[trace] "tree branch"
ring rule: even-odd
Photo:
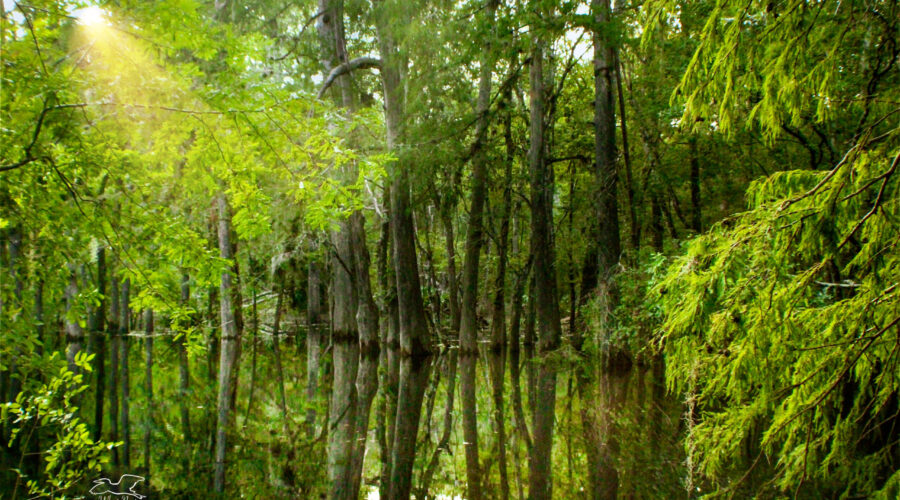
[[[343,75],[358,69],[381,68],[381,59],[365,56],[356,58],[333,68],[325,80],[322,86],[317,94],[317,98],[321,99],[324,94],[337,78]]]

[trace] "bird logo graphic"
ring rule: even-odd
[[[93,486],[89,492],[94,495],[105,495],[128,496],[140,500],[146,497],[134,491],[135,487],[146,478],[140,476],[128,474],[123,474],[117,482],[113,483],[110,479],[106,478],[97,479],[93,481]]]

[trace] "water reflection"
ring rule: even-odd
[[[663,392],[659,361],[622,359],[607,363],[576,356],[537,360],[533,349],[494,351],[486,348],[477,353],[462,354],[453,349],[428,358],[416,359],[389,352],[361,355],[350,346],[333,346],[334,370],[329,425],[333,444],[356,439],[351,445],[329,447],[329,465],[346,462],[348,485],[331,485],[333,498],[417,498],[534,498],[552,490],[552,498],[665,498],[685,495],[682,484],[684,455],[679,442],[681,405]],[[359,360],[358,371],[343,373],[337,368],[355,356]],[[549,474],[531,473],[546,457]],[[351,416],[342,408],[350,403],[356,408]]]

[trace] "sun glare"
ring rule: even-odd
[[[97,6],[90,6],[76,11],[75,14],[79,23],[85,26],[94,27],[102,25],[107,23],[107,16],[105,11],[101,8]]]

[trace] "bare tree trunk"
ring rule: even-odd
[[[400,361],[400,369],[399,392],[394,444],[392,448],[390,484],[390,491],[388,499],[397,500],[410,498],[412,469],[415,457],[417,439],[422,402],[428,379],[432,357],[403,357]]]
[[[284,285],[281,283],[276,302],[276,306],[273,327],[273,349],[277,380],[278,380],[279,400],[279,406],[281,411],[283,422],[283,431],[286,436],[287,432],[287,410],[283,367],[279,345],[280,331],[280,326],[282,311],[284,292]]]
[[[233,410],[231,397],[232,393],[231,385],[234,381],[232,371],[236,362],[237,354],[238,332],[233,301],[233,270],[226,269],[221,275],[220,294],[221,342],[218,384],[216,438],[214,474],[214,492],[221,495],[225,490],[225,474],[226,436],[230,420],[230,414]],[[228,260],[234,259],[233,249],[231,241],[231,216],[223,187],[217,195],[219,248],[221,257]]]
[[[663,242],[664,232],[662,220],[662,207],[658,195],[654,194],[651,195],[651,220],[650,229],[652,245],[657,252],[662,253],[663,251]]]
[[[400,348],[404,355],[421,357],[430,354],[432,350],[421,292],[415,243],[415,230],[413,222],[410,194],[409,167],[395,162],[392,169],[391,210],[394,271],[396,278],[400,326]],[[376,15],[376,30],[382,63],[381,74],[385,99],[385,122],[387,130],[387,147],[392,151],[401,146],[404,140],[403,121],[405,110],[403,81],[401,76],[406,71],[406,60],[396,46],[391,26],[386,25],[386,14],[379,11]],[[382,11],[384,7],[379,1],[375,9]]]
[[[500,489],[500,499],[505,500],[510,499],[510,492],[507,465],[507,457],[505,419],[504,396],[503,386],[505,371],[505,350],[490,352],[488,358],[491,379],[494,410],[494,419],[495,431],[497,436],[498,450]]]
[[[535,309],[539,334],[538,343],[538,353],[545,355],[555,350],[559,344],[561,332],[557,296],[552,228],[553,222],[552,206],[554,186],[552,173],[545,160],[543,41],[535,35],[530,72],[530,123],[531,129],[530,138],[529,163],[531,174],[532,234],[531,242],[534,259]],[[556,374],[551,367],[541,363],[537,384],[534,417],[534,436],[530,459],[529,496],[533,499],[551,499],[552,495],[551,459],[555,405]]]
[[[113,443],[119,441],[119,355],[121,339],[119,335],[120,329],[120,309],[119,280],[113,275],[110,285],[110,299],[109,319],[107,326],[108,336],[111,340],[110,355],[109,394],[109,406],[110,438]],[[119,447],[113,447],[111,450],[113,467],[119,467]]]
[[[491,337],[492,349],[496,351],[502,348],[506,343],[506,318],[505,314],[507,262],[508,258],[508,246],[510,223],[513,208],[512,201],[512,169],[515,158],[515,146],[512,135],[511,118],[511,112],[508,108],[511,104],[511,90],[507,90],[501,102],[504,110],[501,114],[503,122],[504,138],[506,148],[505,163],[505,171],[503,185],[503,201],[500,216],[500,228],[498,238],[498,260],[494,286],[494,297],[492,314]]]
[[[257,360],[258,328],[257,293],[254,285],[251,291],[251,311],[253,324],[251,342],[251,372],[250,385],[248,395],[247,411],[245,412],[244,427],[250,418],[251,413],[254,407],[254,395],[256,382]]]
[[[702,232],[701,215],[700,184],[700,173],[699,156],[696,137],[691,137],[688,142],[689,146],[690,170],[691,217],[691,229],[698,234]]]
[[[448,263],[447,274],[451,324],[451,333],[456,334],[460,331],[461,315],[459,300],[459,286],[457,280],[455,245],[455,239],[451,213],[453,209],[445,206],[448,202],[443,202],[441,209],[441,218],[445,233],[445,241]]]
[[[356,418],[356,383],[359,355],[359,337],[356,319],[357,300],[353,284],[353,263],[350,246],[349,221],[343,221],[338,231],[332,234],[333,249],[331,269],[332,273],[333,324],[332,339],[333,381],[330,403],[328,449],[328,475],[330,484],[329,499],[349,499],[353,481],[351,477]]]
[[[619,236],[615,139],[615,115],[613,101],[613,89],[614,59],[611,40],[606,30],[596,29],[593,34],[594,54],[593,60],[595,97],[594,108],[594,121],[595,131],[593,219],[589,230],[591,247],[587,255],[583,270],[581,298],[582,305],[598,293],[605,304],[615,303],[617,294],[613,278],[621,253]],[[609,0],[591,0],[591,11],[597,25],[605,27],[609,24],[611,12]],[[576,348],[581,349],[580,343]]]
[[[461,354],[477,354],[478,321],[477,308],[480,254],[483,242],[483,218],[485,201],[487,193],[487,157],[484,149],[489,121],[487,113],[490,102],[491,80],[494,62],[488,40],[485,61],[482,60],[476,111],[478,117],[475,134],[475,141],[472,147],[473,152],[471,186],[471,199],[466,239],[465,256],[462,281],[463,296],[459,337]],[[493,0],[487,0],[487,23],[493,23],[495,4]],[[474,455],[477,462],[477,447]]]
[[[390,228],[393,222],[389,219],[383,223],[378,253],[378,271],[380,287],[384,294],[384,308],[387,313],[382,340],[383,348],[380,354],[381,362],[384,366],[381,385],[383,394],[377,410],[378,418],[378,436],[381,465],[379,491],[381,497],[387,498],[390,493],[391,458],[394,439],[394,430],[399,382],[399,315],[396,292],[396,277],[389,267],[389,258],[392,232]],[[386,186],[384,194],[385,210],[389,211],[390,201],[390,188]]]
[[[106,320],[106,271],[105,250],[101,245],[96,251],[97,265],[96,283],[97,291],[100,295],[100,302],[94,309],[90,317],[90,334],[93,340],[95,357],[93,363],[96,390],[95,391],[93,437],[96,442],[102,438],[104,402],[106,378],[105,370],[106,362],[106,336],[104,332]]]
[[[614,50],[615,68],[615,77],[617,89],[617,98],[622,136],[622,150],[625,169],[626,193],[628,201],[630,228],[630,236],[632,249],[638,250],[640,246],[640,238],[641,228],[637,216],[637,204],[635,197],[633,175],[628,138],[627,125],[622,80],[622,75],[621,62],[618,55],[618,50]]]
[[[220,313],[217,309],[219,300],[217,287],[210,287],[208,291],[207,312],[207,320],[210,326],[207,339],[206,382],[208,387],[217,387],[218,365],[218,359],[220,355],[221,344],[220,339],[221,332]],[[211,467],[215,460],[216,426],[217,414],[207,410],[205,421],[206,446]],[[207,401],[207,407],[211,408],[216,403],[212,398],[217,396],[217,392],[213,392]],[[210,478],[210,488],[212,485],[212,478]]]
[[[467,482],[466,487],[467,497],[473,499],[481,498],[481,492],[483,488],[480,477],[478,454],[478,441],[476,405],[475,374],[478,355],[470,352],[460,352],[460,385],[463,420],[464,447],[466,459],[466,474]]]
[[[190,388],[190,378],[188,354],[186,347],[186,333],[183,332],[176,340],[176,344],[179,360],[179,386],[180,414],[182,430],[184,440],[189,446],[192,440],[192,436],[190,426],[190,416],[188,396]],[[190,290],[189,277],[187,273],[183,273],[181,280],[181,303],[182,307],[189,307],[190,299]],[[196,320],[192,314],[189,326],[193,326]]]
[[[444,416],[442,433],[430,459],[421,480],[421,484],[418,490],[417,498],[429,498],[428,492],[431,481],[438,466],[441,451],[447,450],[449,454],[449,441],[451,436],[453,417],[457,360],[457,350],[450,350],[446,360],[447,380],[447,399]]]
[[[70,317],[70,312],[75,305],[75,301],[78,294],[78,281],[76,268],[73,264],[69,264],[69,282],[65,290],[66,308],[66,338],[67,346],[66,353],[69,370],[74,373],[80,372],[75,364],[75,355],[83,349],[83,332],[80,325]]]
[[[378,335],[378,311],[372,294],[369,269],[370,261],[366,240],[363,214],[357,211],[351,217],[351,245],[354,249],[357,293],[357,325],[359,330],[360,356],[358,371],[356,379],[357,398],[357,414],[351,478],[353,482],[349,498],[354,499],[359,497],[368,432],[370,411],[378,386],[378,366],[379,358]]]
[[[477,310],[480,253],[483,241],[483,219],[485,200],[487,193],[487,158],[484,149],[489,120],[487,114],[490,98],[493,60],[489,40],[485,58],[482,62],[476,110],[478,119],[473,147],[471,190],[471,200],[466,241],[466,250],[462,282],[463,295],[459,339],[461,359],[461,373],[460,384],[463,415],[468,497],[474,500],[480,499],[482,489],[478,451],[478,438],[475,377],[477,358],[478,319]],[[492,24],[496,4],[491,0],[487,0],[487,21]]]
[[[22,238],[21,226],[16,225],[11,229],[8,239],[8,265],[13,284],[14,311],[18,310],[11,319],[15,321],[24,312],[23,293],[22,265],[20,261]],[[14,402],[21,389],[21,376],[15,376],[18,371],[18,359],[23,353],[18,347],[8,363],[8,367],[1,371],[6,385],[0,384],[0,398],[6,398],[6,401]],[[3,429],[0,436],[4,443],[8,442],[12,426],[12,417],[0,421],[0,425]],[[16,438],[11,444],[16,454],[25,451],[20,449],[20,438]],[[0,327],[4,317],[0,314]]]
[[[409,168],[397,161],[391,168],[392,178],[390,215],[392,222],[393,260],[398,302],[400,347],[402,356],[394,437],[391,453],[389,500],[410,498],[412,469],[423,396],[430,365],[429,355],[432,348],[421,292],[416,251],[411,199]],[[377,41],[382,62],[381,75],[384,90],[387,143],[389,151],[397,151],[404,139],[403,122],[404,116],[404,88],[401,75],[406,72],[406,61],[396,45],[392,26],[388,24],[384,4],[378,1],[375,12]]]
[[[307,380],[306,395],[307,399],[306,422],[306,431],[308,439],[315,436],[315,427],[316,415],[315,402],[318,389],[318,382],[323,324],[324,319],[321,271],[320,263],[311,259],[308,265],[307,310],[308,331],[307,336]]]
[[[120,385],[122,397],[121,404],[121,421],[120,428],[123,442],[122,451],[122,464],[126,469],[130,467],[130,417],[129,413],[130,399],[130,390],[128,350],[130,326],[130,279],[126,278],[123,282],[121,288],[120,314],[118,343],[120,351],[119,355],[120,363]]]
[[[152,370],[153,366],[153,346],[154,324],[153,311],[147,308],[144,313],[144,331],[145,337],[144,341],[145,353],[145,378],[144,383],[145,395],[147,403],[147,412],[144,418],[143,451],[143,466],[146,477],[147,486],[149,489],[150,481],[151,459],[151,443],[154,407]]]

